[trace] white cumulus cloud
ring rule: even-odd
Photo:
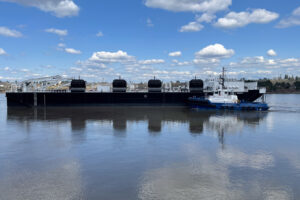
[[[195,20],[181,27],[179,31],[182,32],[196,32],[200,31],[205,27],[200,23],[204,22],[207,23],[211,23],[216,17],[217,16],[211,13],[204,13],[201,15],[196,15]]]
[[[212,14],[206,13],[201,14],[203,15],[197,16],[196,17],[197,22],[204,22],[209,23],[216,18],[216,16]]]
[[[185,61],[181,62],[175,59],[173,61],[172,59],[172,64],[170,65],[175,66],[184,66],[191,65],[191,62],[187,61]]]
[[[45,12],[49,12],[56,16],[57,17],[69,17],[78,15],[80,8],[75,4],[73,0],[0,0],[0,1],[7,2],[12,2],[17,3],[22,5],[35,7]]]
[[[227,49],[221,44],[213,44],[215,45],[210,45],[195,53],[195,56],[201,58],[217,58],[215,59],[223,58],[227,58],[233,56],[235,52],[234,51],[233,49]]]
[[[253,57],[246,57],[241,60],[237,62],[230,62],[229,67],[237,69],[247,69],[247,74],[250,75],[252,74],[252,77],[257,78],[261,78],[261,75],[266,75],[270,77],[278,76],[278,74],[290,74],[290,71],[293,71],[293,74],[297,73],[297,69],[299,69],[300,65],[300,59],[298,58],[288,58],[268,59],[262,56],[257,56]]]
[[[270,56],[277,56],[277,53],[272,49],[271,49],[267,51],[267,55]]]
[[[6,51],[4,49],[0,48],[0,57],[2,55],[6,55]]]
[[[198,66],[216,67],[219,65],[220,61],[220,59],[214,58],[196,58],[193,60],[193,64],[194,64]]]
[[[65,48],[65,52],[72,54],[81,54],[81,51],[71,48]]]
[[[235,53],[233,49],[227,49],[221,44],[216,43],[216,44],[206,46],[206,47],[195,53],[195,59],[193,59],[193,64],[197,66],[218,67],[222,59],[231,57]]]
[[[187,11],[192,12],[209,12],[211,13],[223,10],[225,10],[232,4],[232,0],[146,0],[144,4],[148,7],[154,8],[158,8],[171,11],[179,12],[183,12]]]
[[[182,32],[197,32],[203,29],[204,27],[203,25],[197,22],[190,22],[190,23],[181,27],[179,31]]]
[[[68,33],[68,31],[64,29],[65,30],[60,29],[50,28],[48,29],[46,29],[45,32],[56,34],[60,36],[66,36]]]
[[[149,59],[147,60],[143,60],[139,61],[139,63],[144,65],[157,64],[161,64],[165,62],[163,59]]]
[[[17,37],[22,37],[22,33],[21,33],[18,31],[10,29],[6,27],[0,26],[0,35],[6,36],[9,37],[14,37],[19,38]]]
[[[233,28],[242,27],[247,25],[251,23],[255,23],[262,24],[268,23],[278,18],[280,14],[263,9],[255,9],[250,12],[249,11],[245,12],[241,12],[237,13],[238,12],[232,12],[228,13],[225,17],[221,18],[220,17],[214,25],[218,27],[225,28]]]
[[[276,27],[279,28],[286,28],[292,26],[299,26],[300,24],[300,7],[296,8],[292,13],[291,16],[287,17],[288,18],[283,19],[278,23]]]
[[[181,51],[176,51],[174,52],[170,52],[168,55],[171,57],[178,57],[182,55]]]
[[[94,52],[92,56],[88,59],[91,61],[99,62],[104,63],[109,63],[120,62],[120,63],[132,60],[134,59],[134,57],[127,54],[128,53],[121,50],[120,50],[116,52],[105,52],[107,51]]]

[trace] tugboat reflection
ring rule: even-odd
[[[221,141],[224,136],[224,133],[236,133],[242,130],[245,125],[251,126],[255,126],[266,117],[267,113],[265,112],[242,112],[220,111],[198,111],[180,107],[77,107],[69,108],[54,107],[52,108],[7,108],[7,120],[16,122],[24,125],[29,130],[31,122],[42,121],[47,121],[63,123],[70,123],[72,131],[84,131],[89,122],[107,123],[107,122],[111,123],[114,130],[119,133],[126,133],[128,123],[133,122],[148,122],[148,131],[152,134],[160,134],[165,124],[174,123],[189,124],[189,132],[194,135],[202,134],[205,129],[211,130],[208,132],[217,132],[217,133]]]

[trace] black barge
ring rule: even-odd
[[[148,92],[127,92],[127,82],[122,79],[117,79],[112,82],[112,92],[86,92],[86,81],[78,79],[80,80],[72,80],[70,87],[70,91],[61,90],[44,92],[7,92],[6,94],[8,107],[19,106],[33,107],[38,106],[83,106],[116,105],[144,105],[179,106],[184,106],[188,104],[188,99],[192,97],[197,98],[203,97],[210,94],[208,93],[204,93],[203,88],[203,81],[200,79],[194,79],[189,82],[189,91],[175,92],[162,92],[162,82],[157,79],[152,79],[148,81]],[[252,102],[261,96],[260,92],[255,90],[245,93],[237,94],[238,98],[243,101]]]

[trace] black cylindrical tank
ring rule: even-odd
[[[125,80],[121,79],[117,79],[113,80],[112,87],[113,85],[113,92],[126,92],[127,84],[127,82]]]
[[[71,92],[85,92],[86,88],[86,81],[85,81],[81,79],[74,79],[71,81],[70,88]]]
[[[82,87],[86,87],[86,82],[84,80],[80,79],[75,79],[71,81],[71,87],[78,88]]]
[[[126,89],[127,85],[127,82],[125,80],[121,79],[117,79],[113,80],[113,84],[112,82],[113,87],[118,88],[124,88],[125,87]]]
[[[203,91],[203,81],[200,79],[192,79],[189,83],[190,92],[199,92]]]
[[[148,82],[148,92],[161,92],[162,85],[162,81],[157,79],[150,79]]]
[[[148,88],[161,88],[162,86],[162,84],[161,80],[156,79],[152,79],[148,81]]]

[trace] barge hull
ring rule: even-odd
[[[68,106],[111,105],[180,105],[187,105],[189,97],[203,97],[211,94],[210,93],[196,92],[158,92],[156,93],[146,92],[85,92],[81,93],[63,92],[6,92],[7,102],[7,106],[24,106],[28,107],[37,106]],[[259,90],[249,90],[247,93],[236,94],[241,102],[252,102],[262,96],[259,92]]]
[[[33,107],[34,106],[83,106],[106,105],[169,105],[175,105],[184,106],[188,104],[189,97],[203,97],[205,93],[174,93],[170,92],[164,93],[150,93],[146,92],[130,93],[124,93],[120,92],[96,93],[89,92],[81,93],[70,93],[68,92],[64,93],[42,92],[28,92],[16,93],[10,92],[12,93],[6,93],[8,107],[19,106]]]

